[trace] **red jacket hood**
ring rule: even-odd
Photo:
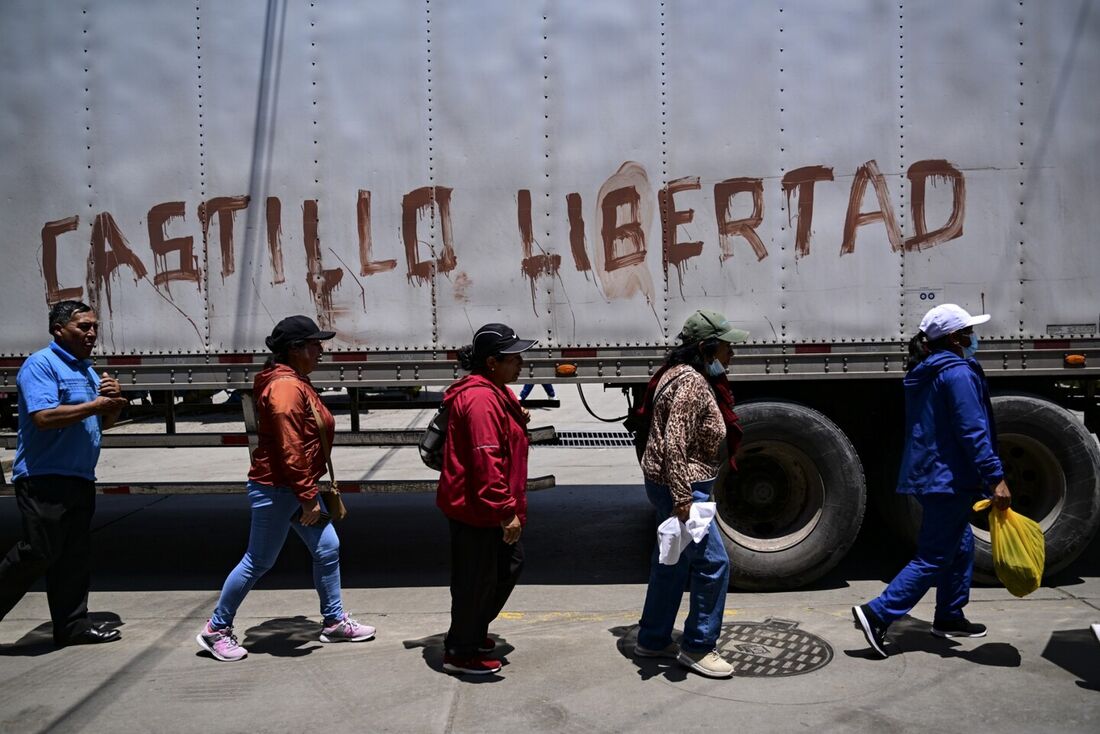
[[[478,386],[485,386],[493,388],[493,384],[488,379],[476,374],[470,374],[451,384],[444,392],[443,403],[448,406],[452,405],[458,394],[471,387]]]
[[[512,390],[506,387],[498,387],[490,379],[478,374],[470,374],[458,380],[444,391],[443,404],[450,408],[459,394],[471,388],[482,387],[493,391],[501,398],[509,411],[518,421],[521,426],[525,425],[521,405]]]

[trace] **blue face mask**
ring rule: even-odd
[[[970,342],[968,346],[963,348],[964,357],[968,359],[974,358],[979,346],[979,339],[976,333],[969,334]]]
[[[707,374],[712,377],[717,377],[725,374],[725,368],[718,359],[714,359],[706,366]]]

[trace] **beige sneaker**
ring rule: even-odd
[[[681,650],[678,657],[678,662],[683,666],[703,676],[714,678],[730,678],[733,673],[733,666],[726,661],[713,650],[705,653],[697,653]]]

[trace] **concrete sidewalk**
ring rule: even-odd
[[[53,649],[41,584],[0,623],[0,732],[169,732],[663,732],[718,728],[737,731],[1094,732],[1100,729],[1100,648],[1088,625],[1100,620],[1100,544],[1030,597],[1016,600],[1001,588],[976,588],[967,615],[990,626],[988,638],[945,641],[930,636],[931,597],[890,631],[899,653],[886,660],[872,659],[848,609],[878,593],[904,560],[872,522],[843,563],[811,589],[774,594],[730,592],[721,646],[726,657],[758,661],[763,677],[706,680],[663,661],[633,659],[632,648],[653,540],[653,515],[641,492],[631,486],[568,486],[532,495],[525,576],[492,631],[507,662],[499,676],[456,678],[441,672],[441,637],[449,622],[446,527],[429,496],[360,496],[350,498],[352,517],[340,527],[345,606],[359,619],[379,627],[377,640],[358,644],[320,645],[317,598],[310,585],[308,556],[294,537],[240,610],[236,628],[251,655],[239,663],[219,663],[197,648],[193,638],[213,608],[222,580],[242,552],[247,535],[247,504],[241,496],[175,497],[100,497],[94,532],[92,610],[101,621],[122,623],[123,641],[99,647]],[[818,655],[804,674],[780,677],[765,671],[792,644],[805,645],[792,659]],[[0,542],[13,542],[19,533],[12,499],[0,500]],[[769,619],[798,623],[780,633],[745,637]]]
[[[630,653],[644,586],[521,586],[492,630],[507,664],[498,676],[456,678],[441,672],[440,639],[448,624],[446,588],[354,589],[346,593],[347,606],[380,629],[376,641],[326,646],[317,642],[316,598],[312,590],[252,592],[236,624],[250,657],[236,664],[218,663],[197,648],[192,640],[216,599],[215,592],[104,593],[92,599],[101,619],[122,618],[123,641],[96,648],[51,649],[43,594],[32,594],[0,626],[0,730],[9,731],[193,732],[299,731],[438,732],[664,732],[718,726],[739,731],[845,731],[1096,732],[1100,726],[1100,648],[1087,626],[1098,618],[1096,584],[1085,593],[1046,588],[1027,600],[1014,600],[1001,589],[980,590],[968,611],[991,626],[990,636],[981,640],[946,641],[927,634],[931,607],[924,604],[891,631],[899,652],[887,660],[870,660],[861,634],[853,628],[848,606],[878,592],[879,583],[865,581],[834,591],[730,595],[726,625],[777,617],[793,621],[832,646],[832,659],[817,671],[795,677],[741,677],[719,682],[690,674],[669,661],[635,660]]]

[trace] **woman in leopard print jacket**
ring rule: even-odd
[[[686,521],[693,502],[708,501],[721,461],[721,446],[726,442],[731,466],[741,434],[725,372],[731,357],[730,344],[744,340],[748,333],[734,328],[722,314],[702,309],[688,319],[679,335],[683,345],[671,351],[663,368],[652,378],[643,410],[653,417],[642,462],[647,494],[658,513],[659,523],[672,515]],[[706,677],[730,678],[733,668],[715,650],[722,621],[730,565],[720,532],[713,521],[705,538],[685,548],[675,566],[661,564],[654,550],[650,578],[635,651],[637,656],[675,658],[685,667]],[[684,590],[690,584],[690,609],[679,645],[672,641],[671,635]]]

